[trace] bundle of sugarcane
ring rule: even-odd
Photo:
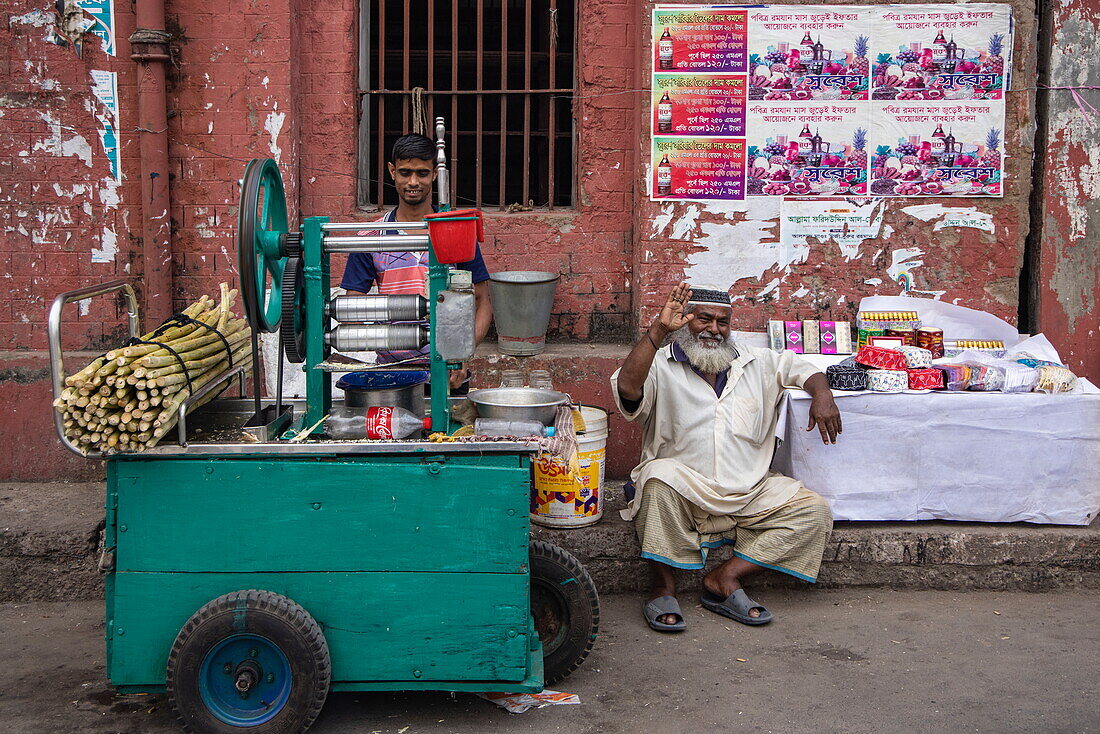
[[[126,345],[108,352],[65,380],[66,387],[53,405],[62,416],[67,437],[83,450],[105,452],[138,451],[155,446],[177,423],[179,406],[191,395],[222,375],[232,365],[251,366],[251,333],[246,320],[237,318],[231,311],[237,292],[222,283],[220,302],[205,296],[157,329]],[[189,407],[193,409],[214,398],[220,391],[215,391]]]

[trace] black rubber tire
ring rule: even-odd
[[[536,629],[543,644],[545,684],[549,686],[563,679],[580,666],[590,653],[598,633],[600,608],[597,590],[590,576],[578,559],[568,552],[552,544],[537,540],[530,543],[531,589],[531,606]]]
[[[240,734],[243,730],[259,734],[303,732],[314,722],[326,699],[331,681],[331,660],[328,646],[320,626],[306,610],[285,596],[263,590],[243,590],[221,596],[200,608],[181,629],[172,647],[167,664],[167,698],[185,731],[200,734]],[[265,637],[280,648],[290,663],[293,680],[289,699],[277,716],[262,724],[251,727],[232,726],[216,718],[204,704],[199,692],[199,672],[206,654],[224,638],[239,632],[247,632]]]

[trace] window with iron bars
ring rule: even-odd
[[[511,211],[572,206],[575,186],[573,105],[574,83],[575,10],[569,0],[364,0],[360,9],[360,40],[359,205],[368,208],[396,205],[396,196],[386,166],[394,140],[406,132],[421,132],[434,139],[434,118],[442,115],[447,127],[447,150],[453,202],[456,207],[473,206]]]

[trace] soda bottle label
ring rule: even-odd
[[[367,409],[366,416],[366,436],[370,439],[393,439],[393,425],[394,409],[391,407],[372,407]]]

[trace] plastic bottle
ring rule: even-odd
[[[350,410],[346,409],[337,413],[333,413],[325,422],[325,431],[331,439],[400,439],[410,437],[424,429],[431,429],[431,417],[422,418],[402,407],[371,407],[366,409]]]
[[[533,420],[510,420],[499,418],[480,418],[475,421],[474,430],[475,435],[498,436],[515,436],[519,437],[532,436],[554,436],[555,428],[544,426],[541,422]]]

